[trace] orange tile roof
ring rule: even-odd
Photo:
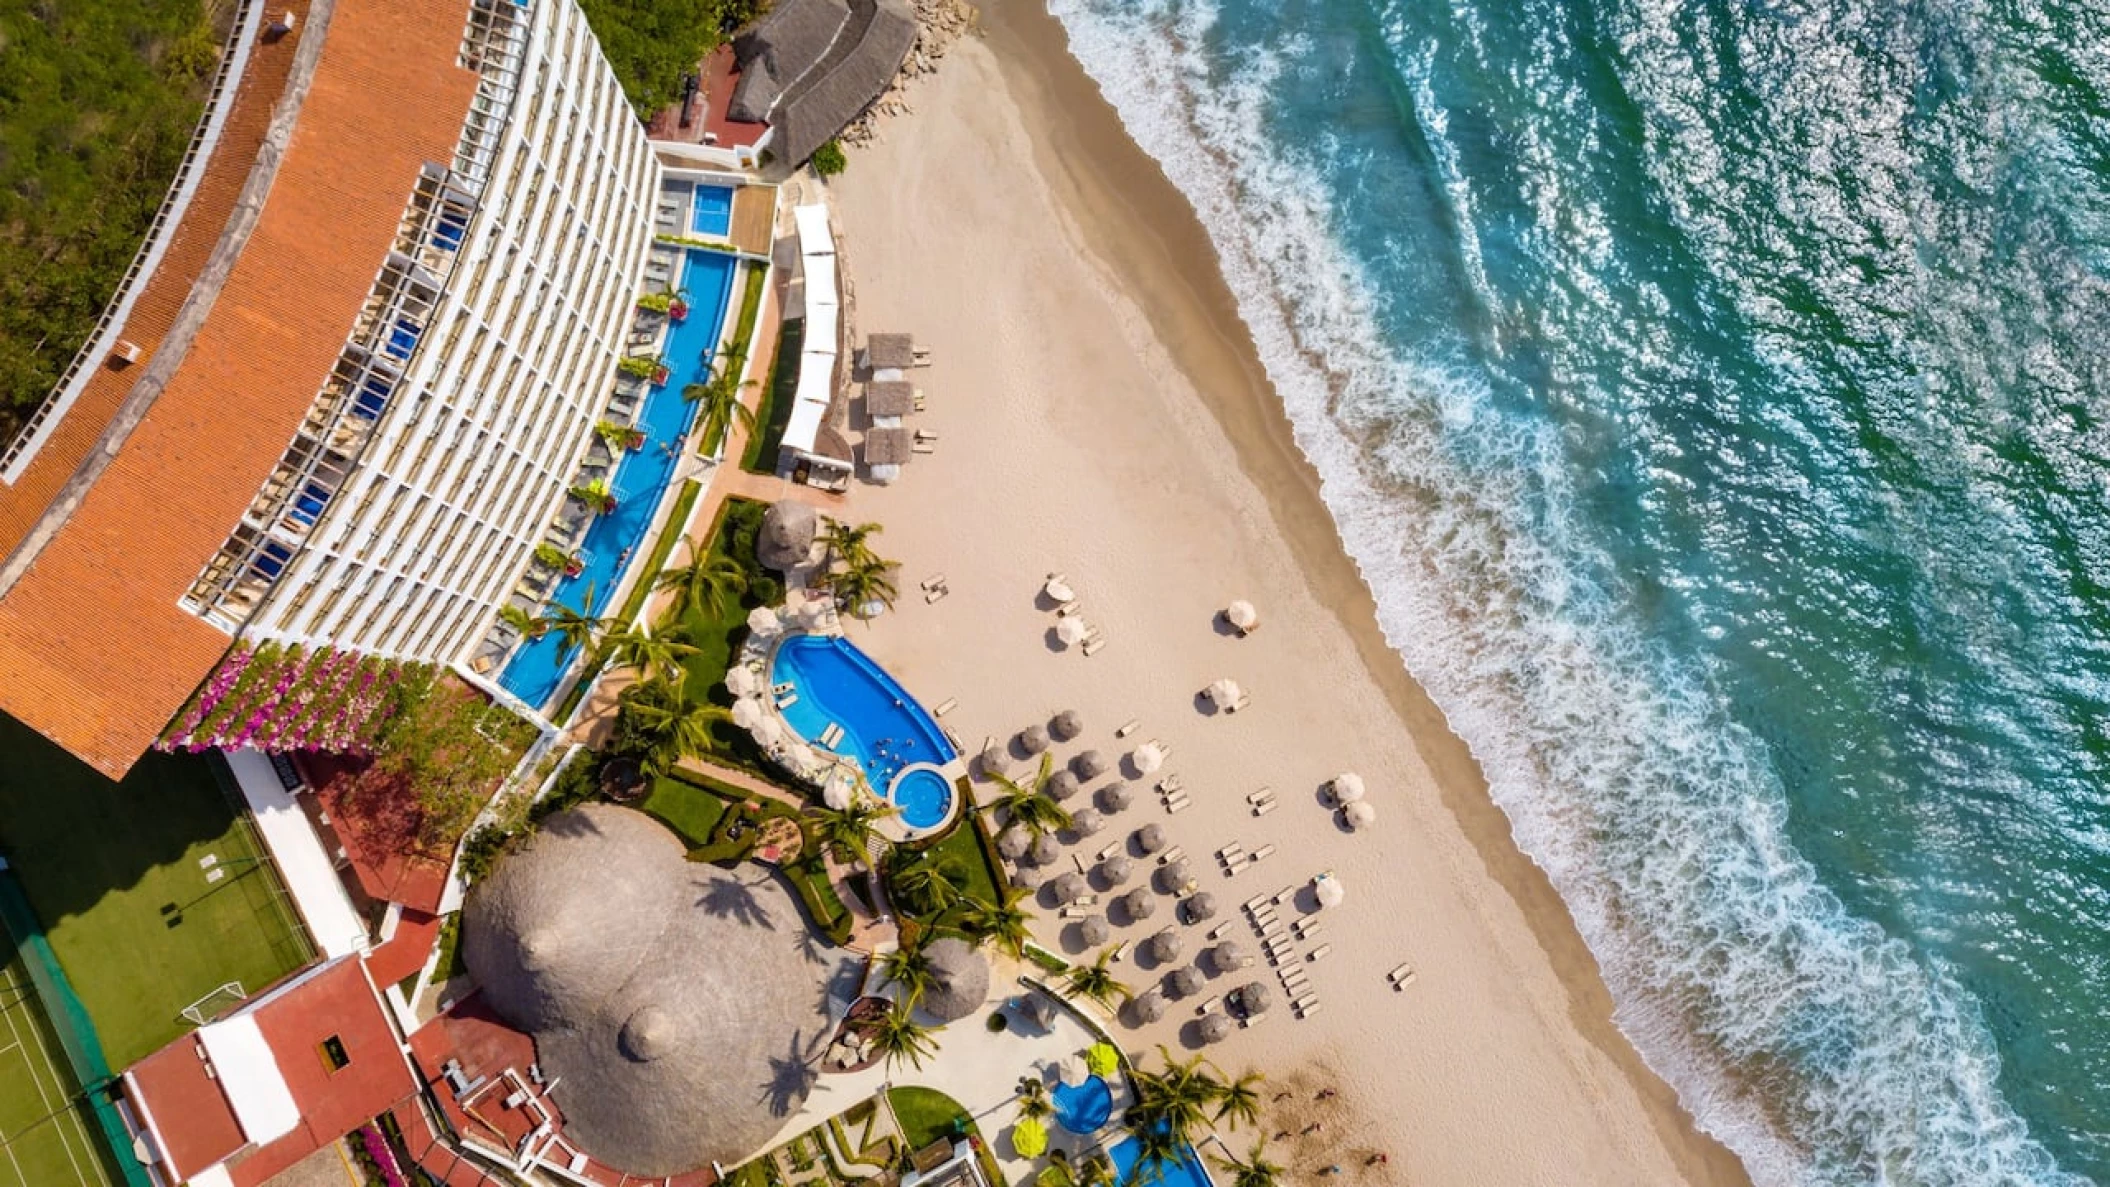
[[[390,247],[397,224],[423,163],[449,161],[474,91],[475,77],[455,61],[467,15],[467,0],[339,0],[325,30],[306,25],[271,53],[289,52],[292,41],[324,34],[325,45],[286,154],[253,232],[179,370],[86,496],[0,605],[0,707],[115,778],[130,768],[230,645],[227,635],[180,609],[179,599],[224,541],[272,469],[318,393]]]
[[[136,1099],[146,1102],[163,1145],[162,1154],[176,1179],[182,1181],[232,1156],[246,1144],[231,1104],[215,1078],[207,1073],[202,1048],[195,1035],[186,1035],[134,1065],[128,1072],[129,1088]]]

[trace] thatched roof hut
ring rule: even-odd
[[[867,365],[873,370],[902,370],[910,368],[914,363],[913,335],[902,333],[875,333],[869,336],[866,352]]]
[[[1108,762],[1100,750],[1090,749],[1079,753],[1072,758],[1070,768],[1080,780],[1087,782],[1104,774],[1110,767]]]
[[[1058,801],[1066,801],[1074,797],[1080,790],[1080,783],[1074,773],[1066,768],[1055,772],[1049,779],[1044,789],[1047,795]]]
[[[764,514],[756,538],[756,557],[763,565],[780,572],[788,572],[808,563],[819,529],[819,513],[812,505],[793,499],[784,499],[772,504]]]
[[[866,411],[868,416],[875,418],[898,418],[910,415],[914,409],[914,386],[906,381],[887,380],[869,383],[866,390]]]
[[[589,805],[551,817],[532,841],[475,888],[464,907],[462,954],[491,1008],[533,1034],[538,1058],[566,1118],[566,1136],[591,1156],[636,1176],[662,1177],[745,1156],[773,1136],[808,1093],[803,1075],[786,1076],[780,1062],[826,1029],[818,1007],[825,969],[806,959],[801,911],[766,874],[744,878],[710,865],[688,863],[679,840],[645,815],[613,806]]]
[[[787,86],[799,79],[823,58],[852,13],[845,0],[778,0],[764,17],[734,39],[734,53],[742,74],[730,102],[728,115],[736,121],[766,122]]]
[[[917,1003],[917,1007],[940,1023],[950,1023],[976,1012],[988,999],[991,977],[988,961],[962,939],[946,937],[930,943],[925,951],[930,963],[932,984]]]
[[[911,438],[908,430],[898,427],[880,427],[868,431],[864,438],[865,462],[867,466],[898,466],[908,463],[911,453]]]

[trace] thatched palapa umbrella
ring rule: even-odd
[[[1190,996],[1201,991],[1205,983],[1202,974],[1190,964],[1176,969],[1166,977],[1164,983],[1170,993],[1182,997]]]
[[[1122,885],[1133,875],[1133,861],[1125,855],[1115,854],[1100,863],[1099,872],[1102,881],[1110,887]]]
[[[1184,858],[1179,858],[1159,867],[1155,879],[1158,889],[1169,894],[1179,894],[1192,880],[1189,862]]]
[[[1012,768],[1008,753],[1001,742],[992,738],[979,754],[979,765],[986,774],[1009,775]]]
[[[1064,905],[1072,904],[1088,892],[1088,886],[1082,875],[1074,872],[1066,872],[1056,878],[1052,884],[1053,893],[1057,901]]]
[[[1163,849],[1166,843],[1164,832],[1159,825],[1152,823],[1139,828],[1133,835],[1138,849],[1144,854],[1153,854]]]
[[[1148,943],[1148,949],[1153,958],[1162,962],[1169,962],[1178,959],[1183,953],[1183,940],[1177,929],[1167,926],[1153,935]]]
[[[1029,865],[1023,865],[1016,868],[1010,875],[1010,882],[1015,887],[1029,890],[1038,888],[1047,879],[1044,867]]]
[[[1081,782],[1088,782],[1101,776],[1110,768],[1108,761],[1101,752],[1095,749],[1079,752],[1071,761],[1070,768]]]
[[[1131,923],[1149,919],[1155,911],[1157,901],[1155,895],[1145,887],[1138,887],[1123,895],[1120,901]]]
[[[1050,740],[1046,727],[1035,723],[1021,731],[1018,736],[1019,747],[1028,755],[1037,755],[1049,748]]]
[[[1253,963],[1253,957],[1243,944],[1234,939],[1227,939],[1210,950],[1209,956],[1210,964],[1220,974],[1227,973],[1248,967]]]
[[[1056,741],[1067,742],[1073,740],[1083,732],[1083,723],[1080,715],[1074,710],[1064,710],[1053,717],[1047,726],[1051,735]]]
[[[1182,903],[1182,910],[1189,922],[1200,922],[1214,918],[1218,910],[1216,899],[1212,893],[1203,891],[1192,895]]]
[[[1095,947],[1106,943],[1109,937],[1109,926],[1105,918],[1099,915],[1091,915],[1079,922],[1079,941],[1087,947]]]
[[[1027,856],[1031,849],[1034,838],[1029,831],[1020,826],[1014,825],[1002,831],[997,840],[997,847],[1001,856],[1008,860],[1016,862]]]
[[[788,499],[773,503],[765,512],[755,540],[756,557],[763,565],[781,572],[787,572],[808,563],[819,530],[819,513],[810,504]]]
[[[1057,801],[1069,801],[1081,790],[1078,779],[1071,771],[1064,769],[1056,772],[1050,777],[1044,789],[1046,794]]]
[[[1199,1025],[1199,1035],[1203,1042],[1213,1044],[1228,1038],[1235,1028],[1235,1024],[1227,1015],[1220,1013],[1212,1013],[1203,1017]]]
[[[1052,835],[1042,834],[1034,839],[1030,855],[1031,860],[1036,864],[1045,866],[1052,864],[1061,857],[1060,843]]]
[[[931,971],[931,985],[916,1003],[917,1008],[941,1023],[950,1023],[976,1012],[987,1001],[991,979],[989,965],[985,958],[964,941],[954,937],[945,937],[930,943],[926,949]]]
[[[462,954],[492,1011],[534,1037],[540,1067],[577,1094],[565,1096],[566,1138],[598,1160],[641,1178],[661,1178],[744,1156],[768,1140],[783,1120],[771,1107],[796,1111],[808,1093],[802,1081],[786,1082],[777,1063],[829,1024],[817,1008],[825,970],[803,954],[807,936],[798,907],[778,883],[686,861],[683,847],[671,832],[639,812],[592,803],[557,815],[470,891],[462,916]],[[757,1084],[778,1084],[775,1093],[756,1093]]]
[[[1095,835],[1103,829],[1104,817],[1094,809],[1086,808],[1072,814],[1071,829],[1080,838]]]
[[[1266,1011],[1272,1003],[1271,992],[1266,983],[1256,980],[1247,983],[1234,992],[1239,1009],[1250,1015],[1257,1015]]]
[[[1119,812],[1128,808],[1133,800],[1133,791],[1127,783],[1113,783],[1102,788],[1097,794],[1097,799],[1103,809],[1108,812]]]
[[[1130,1004],[1130,1013],[1136,1024],[1147,1024],[1157,1022],[1164,1015],[1165,1003],[1164,995],[1153,989],[1133,999]]]

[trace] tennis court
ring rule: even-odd
[[[108,1173],[87,1110],[78,1103],[77,1089],[14,946],[0,928],[0,1187],[115,1187],[116,1180]]]

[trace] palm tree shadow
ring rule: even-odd
[[[712,878],[703,895],[695,904],[710,915],[731,918],[744,925],[758,926],[774,930],[777,925],[770,912],[756,896],[751,885],[740,882],[730,877]]]
[[[799,1031],[792,1036],[785,1054],[771,1057],[769,1078],[763,1086],[762,1098],[773,1116],[784,1118],[801,1106],[808,1097],[819,1078],[820,1070],[816,1063],[819,1048],[824,1036],[818,1034],[810,1043],[804,1039],[804,1031]]]

